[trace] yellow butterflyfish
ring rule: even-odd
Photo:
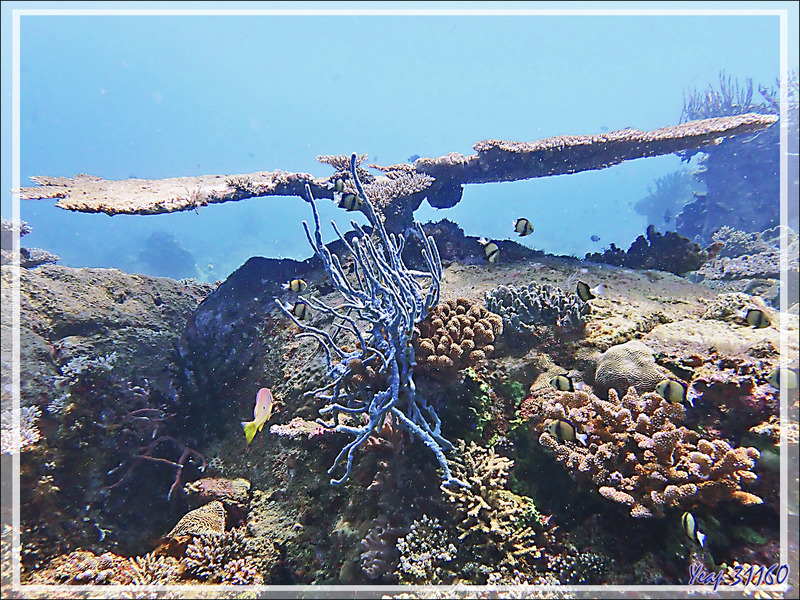
[[[266,422],[270,417],[273,406],[273,397],[269,388],[261,388],[256,395],[256,401],[254,411],[254,420],[250,422],[241,422],[246,438],[248,446],[252,441],[257,433],[261,430]]]

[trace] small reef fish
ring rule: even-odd
[[[655,389],[656,393],[669,402],[675,404],[689,403],[694,408],[694,400],[697,395],[693,390],[689,389],[682,383],[674,380],[666,379],[658,383]]]
[[[260,431],[266,422],[270,417],[273,407],[273,397],[269,388],[261,388],[256,395],[256,401],[254,409],[254,420],[250,422],[241,422],[246,438],[248,446],[252,441],[256,433]]]
[[[311,314],[311,310],[309,306],[303,302],[297,301],[294,305],[292,309],[292,313],[297,319],[302,320],[306,320],[310,318]]]
[[[300,279],[294,279],[282,285],[283,290],[290,291],[296,293],[301,293],[307,289],[308,285],[304,280]]]
[[[604,297],[604,284],[600,284],[594,288],[590,288],[588,284],[582,281],[578,281],[576,288],[576,292],[579,298],[585,302],[600,297]]]
[[[795,390],[798,386],[798,374],[796,370],[785,368],[775,368],[768,377],[768,384],[777,391],[779,391],[781,382],[783,382],[789,390]]]
[[[349,193],[344,195],[338,205],[339,207],[344,209],[349,212],[360,210],[364,206],[363,200],[358,194]]]
[[[550,386],[559,391],[570,392],[575,392],[575,387],[574,383],[572,379],[564,375],[557,375],[550,379]]]
[[[515,231],[522,237],[532,234],[534,232],[534,228],[529,220],[525,218],[518,218],[513,226]]]
[[[499,246],[495,242],[487,240],[486,238],[480,238],[477,242],[483,245],[486,257],[490,263],[494,263],[499,256],[500,252]]]
[[[698,529],[698,525],[693,515],[688,511],[683,513],[681,519],[682,527],[686,535],[691,539],[699,543],[701,547],[704,547],[704,541],[707,536]]]
[[[582,445],[587,446],[588,433],[578,433],[574,426],[570,422],[563,420],[556,420],[547,427],[547,431],[556,438],[563,441],[580,441]]]
[[[759,309],[750,308],[745,310],[741,313],[741,317],[745,319],[748,324],[756,328],[765,328],[770,326],[771,322],[768,316],[764,312]]]
[[[332,190],[336,193],[341,193],[344,188],[344,181],[341,179],[337,179],[332,181],[328,181],[326,185],[327,189]]]
[[[413,163],[420,158],[420,155],[416,154],[414,154],[409,157],[408,156],[407,162],[409,163]]]
[[[591,241],[595,242],[599,242],[601,238],[597,235],[595,234],[590,237]]]

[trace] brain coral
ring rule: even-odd
[[[456,372],[486,358],[493,352],[495,338],[502,333],[503,327],[502,319],[497,315],[490,312],[482,305],[476,304],[464,298],[458,298],[438,305],[415,329],[413,343],[419,368],[446,378],[454,376]]]
[[[742,489],[756,482],[757,477],[753,470],[760,455],[758,449],[747,447],[733,448],[722,439],[703,439],[698,433],[680,425],[686,414],[683,405],[669,403],[655,393],[645,393],[640,397],[632,386],[621,400],[612,388],[607,401],[585,392],[558,392],[546,389],[523,401],[522,413],[530,422],[542,445],[581,484],[593,483],[604,498],[627,506],[634,517],[663,517],[668,508],[690,509],[699,504],[713,506],[723,500],[733,500],[745,505],[762,503],[762,498]],[[578,430],[588,434],[587,446],[557,440],[546,429],[554,419],[568,419]]]
[[[610,348],[598,358],[595,376],[595,381],[597,392],[605,393],[612,388],[618,391],[626,390],[632,386],[640,393],[653,391],[659,382],[668,377],[668,373],[660,369],[656,364],[651,349],[641,342],[634,340]]]
[[[184,515],[173,529],[166,537],[171,538],[178,536],[189,535],[219,535],[224,532],[225,524],[225,510],[223,504],[219,500],[215,500],[205,505],[192,511]]]

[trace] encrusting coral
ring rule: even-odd
[[[698,433],[680,425],[686,416],[683,405],[669,403],[655,393],[637,394],[635,388],[630,388],[621,400],[612,388],[606,401],[584,391],[560,393],[546,388],[523,401],[522,414],[539,436],[540,443],[581,484],[595,483],[601,496],[628,507],[633,517],[663,517],[666,510],[673,507],[688,510],[700,504],[713,506],[722,501],[734,500],[744,505],[761,504],[763,499],[743,489],[756,481],[755,464],[760,455],[758,449],[747,447],[732,448],[726,441],[703,439]],[[557,439],[546,429],[555,420],[568,420],[579,431],[588,435],[587,445]]]
[[[453,376],[460,370],[473,365],[489,356],[494,350],[495,338],[503,332],[503,324],[501,318],[484,307],[464,298],[460,298],[437,305],[425,319],[415,326],[413,341],[417,364],[421,370],[439,374],[445,378]]]
[[[521,334],[530,333],[536,325],[554,325],[566,329],[578,329],[583,326],[587,315],[591,312],[591,306],[573,293],[567,293],[555,286],[533,282],[518,289],[513,286],[501,286],[485,294],[486,305],[491,312],[501,315],[506,332]]]

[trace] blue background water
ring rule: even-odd
[[[742,81],[749,76],[757,84],[773,85],[779,74],[779,18],[775,16],[579,16],[449,16],[25,16],[21,17],[21,184],[34,175],[67,176],[83,173],[114,179],[245,173],[278,169],[328,175],[333,169],[316,161],[317,154],[369,153],[369,161],[392,165],[414,155],[472,154],[472,144],[485,138],[530,141],[561,134],[588,134],[628,127],[646,130],[679,123],[684,91],[718,83],[720,70]],[[113,266],[137,273],[159,270],[142,259],[156,231],[165,232],[193,255],[199,279],[222,279],[252,255],[304,258],[310,253],[299,222],[310,214],[300,197],[256,199],[207,207],[199,211],[144,217],[77,214],[54,208],[51,201],[23,202],[20,215],[35,229],[22,244],[54,251],[70,266]],[[519,215],[531,219],[536,231],[522,243],[549,252],[582,255],[613,242],[625,248],[648,224],[632,207],[660,177],[682,167],[677,156],[635,160],[606,170],[510,183],[467,186],[461,203],[450,210],[435,210],[424,204],[417,219],[455,219],[469,234],[501,239],[514,237],[511,224]],[[796,3],[713,3],[714,8],[794,7],[791,33],[796,42]],[[343,212],[324,202],[322,218],[346,222]],[[446,3],[446,8],[488,8],[484,3]],[[8,47],[8,7],[4,6],[4,50]],[[10,194],[3,195],[3,216],[10,214]],[[3,178],[9,181],[8,153],[4,151]],[[796,46],[791,42],[790,66],[797,65]],[[514,3],[513,8],[541,8],[534,3]],[[4,129],[10,95],[4,92]],[[4,52],[4,87],[10,55]],[[593,9],[626,5],[592,3]]]

